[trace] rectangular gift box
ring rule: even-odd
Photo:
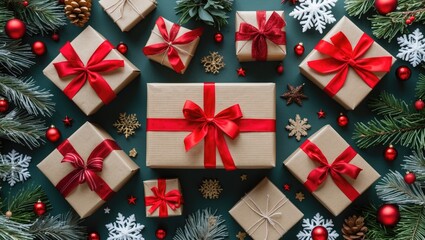
[[[206,167],[204,155],[204,139],[186,152],[184,140],[201,122],[196,122],[190,125],[183,114],[183,108],[187,100],[196,103],[202,110],[206,101],[215,103],[215,115],[234,105],[239,104],[243,117],[238,121],[240,134],[233,140],[223,133],[226,147],[227,146],[237,168],[253,169],[260,168],[271,168],[275,166],[275,83],[195,83],[173,84],[151,83],[147,85],[147,152],[146,163],[149,168],[202,168]],[[214,165],[207,168],[227,168],[223,163],[220,152],[217,150],[215,156]],[[214,93],[204,97],[205,91],[207,85],[213,85]]]
[[[329,173],[324,181],[312,193],[333,215],[337,216],[380,177],[379,173],[377,172],[357,153],[348,144],[330,125],[326,125],[319,130],[314,134],[298,149],[287,158],[284,162],[285,165],[294,176],[308,188],[307,178],[313,170],[323,165],[309,158],[306,151],[301,148],[309,143],[315,144],[322,153],[329,164],[332,165],[337,158],[357,167],[362,169],[356,179],[349,177],[345,174],[337,174],[341,177],[349,184],[348,189],[342,190],[336,183],[337,180]],[[314,153],[314,149],[310,152]],[[312,154],[317,156],[319,154]],[[345,156],[344,159],[340,157]]]
[[[183,199],[179,180],[177,178],[173,179],[165,179],[147,180],[143,181],[144,187],[145,199],[146,213],[146,217],[159,217],[163,218],[173,216],[178,216],[182,215],[183,209]],[[152,214],[150,210],[154,204],[149,205],[149,200],[153,203],[157,203],[162,200],[156,196],[153,190],[155,189],[160,194],[166,198],[168,197],[164,203],[165,209],[161,210],[161,204],[158,204],[156,209],[151,209],[153,210]],[[164,215],[161,215],[161,211],[164,211]],[[174,210],[169,206],[173,206]]]
[[[110,17],[111,17],[121,30],[123,32],[129,31],[139,22],[143,19],[151,12],[156,8],[157,4],[157,0],[102,0],[98,2]]]
[[[61,193],[78,214],[83,218],[87,217],[94,213],[109,197],[113,192],[117,192],[137,171],[139,168],[127,155],[124,151],[119,148],[108,133],[101,128],[93,124],[86,122],[73,134],[53,151],[41,162],[37,166],[40,170]],[[89,156],[94,153],[91,157],[100,156],[103,160],[103,165],[100,171],[93,171],[97,177],[93,178],[96,182],[96,178],[100,178],[99,190],[100,191],[92,191],[89,187],[87,181],[78,185],[78,179],[74,171],[84,169],[84,165],[79,169],[69,162],[62,162],[65,156],[69,157],[71,153],[79,155],[86,166]],[[69,188],[68,194],[64,193],[66,189],[59,186],[68,186],[63,183],[75,183],[76,186]],[[113,145],[112,151],[106,151],[106,155],[99,154],[99,150],[104,149]],[[87,168],[90,169],[95,165],[92,161]],[[100,146],[104,148],[96,148]],[[96,160],[92,157],[91,160]],[[69,182],[64,179],[69,179]],[[104,142],[106,146],[103,146]]]
[[[117,94],[135,78],[140,74],[139,69],[134,66],[131,62],[115,49],[111,46],[113,49],[105,56],[104,60],[121,60],[125,63],[123,67],[118,67],[111,71],[98,72],[113,92],[113,97]],[[70,44],[85,66],[87,65],[89,60],[95,52],[100,46],[108,46],[107,44],[103,45],[106,39],[94,29],[90,26],[87,26]],[[100,86],[97,93],[88,81],[90,79],[82,79],[85,81],[83,85],[71,99],[86,115],[90,115],[94,113],[98,110],[105,104],[98,94],[105,94],[105,86]],[[71,82],[79,77],[79,74],[71,75],[61,78],[54,64],[68,61],[61,52],[43,71],[44,75],[48,78],[59,88],[63,91],[69,86]],[[69,68],[73,66],[70,63]],[[62,49],[67,46],[67,43]]]
[[[280,61],[284,59],[286,55],[286,34],[285,29],[286,23],[284,19],[284,11],[236,11],[236,56],[240,62],[255,61]],[[259,31],[258,21],[263,17],[264,23],[263,30],[265,30],[266,46],[264,46],[266,56],[261,54],[253,56],[254,49],[255,50],[261,51],[261,46],[262,45],[256,47],[253,40],[256,35],[252,30]],[[261,41],[257,43],[261,44]],[[276,34],[277,31],[279,35]]]
[[[255,240],[278,240],[303,217],[303,213],[268,179],[264,178],[258,185],[241,199],[229,212],[230,214],[249,235]],[[272,225],[266,217],[267,217],[274,223]]]
[[[329,56],[319,53],[316,49],[317,47],[311,51],[299,66],[301,73],[326,92],[335,100],[345,108],[348,110],[352,110],[361,103],[364,98],[371,92],[373,88],[386,74],[391,66],[396,60],[392,55],[367,35],[366,36],[373,42],[370,47],[366,52],[358,57],[359,65],[365,66],[365,69],[372,69],[374,71],[366,73],[378,77],[369,84],[365,83],[372,78],[366,74],[366,80],[363,80],[353,67],[348,66],[348,73],[342,87],[339,91],[330,93],[326,89],[333,78],[338,74],[342,73],[344,68],[339,71],[334,71],[327,74],[317,72],[309,66],[309,62],[311,61],[330,58]],[[351,45],[350,47],[354,50],[359,41],[363,36],[364,32],[345,16],[321,39],[332,44],[331,37],[338,35],[341,31],[347,38]],[[382,60],[372,61],[370,68],[363,61],[368,58],[374,58],[376,57],[381,57]],[[321,65],[329,69],[334,64],[325,63],[320,64]],[[330,52],[329,47],[325,47],[325,50]],[[385,62],[385,66],[378,66]],[[364,48],[367,44],[362,44]],[[341,66],[344,62],[339,62]]]

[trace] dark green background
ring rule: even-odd
[[[212,207],[225,217],[229,232],[229,239],[234,239],[238,231],[242,231],[241,227],[229,216],[228,211],[244,194],[255,186],[266,175],[280,188],[286,183],[291,184],[291,190],[283,192],[304,214],[306,218],[312,218],[317,212],[335,221],[335,229],[340,233],[343,218],[354,212],[355,207],[377,199],[373,186],[341,214],[335,218],[282,166],[282,162],[301,144],[293,138],[287,138],[288,133],[285,129],[289,118],[294,118],[297,113],[309,119],[311,126],[309,136],[326,124],[330,124],[382,175],[393,169],[398,169],[401,162],[401,157],[393,163],[386,162],[382,156],[383,146],[364,150],[359,150],[351,139],[354,128],[354,122],[370,120],[372,116],[365,101],[353,111],[346,112],[350,119],[349,127],[343,129],[336,124],[336,118],[344,109],[318,88],[300,74],[297,66],[323,35],[312,30],[302,34],[299,22],[288,15],[295,6],[289,3],[281,4],[279,0],[235,0],[233,10],[230,14],[229,25],[223,28],[224,42],[218,44],[213,41],[214,28],[206,27],[199,46],[188,69],[184,75],[177,74],[169,69],[147,59],[141,52],[159,15],[175,22],[179,19],[174,12],[175,2],[171,0],[159,0],[158,8],[128,33],[122,33],[100,6],[97,0],[94,0],[91,21],[88,23],[113,43],[125,42],[130,47],[126,57],[141,70],[141,75],[125,88],[109,106],[105,106],[93,116],[87,117],[55,86],[41,72],[57,54],[64,43],[73,39],[83,30],[70,24],[60,31],[61,40],[57,43],[48,38],[39,38],[47,44],[48,53],[38,58],[36,66],[31,69],[31,73],[42,87],[51,89],[56,103],[56,111],[52,118],[47,120],[47,124],[55,124],[61,131],[64,139],[72,134],[86,121],[91,121],[99,124],[109,132],[127,153],[133,146],[139,151],[135,161],[141,168],[139,173],[101,208],[85,221],[90,231],[98,231],[105,240],[107,235],[105,224],[113,222],[119,211],[127,216],[134,213],[138,222],[144,224],[143,236],[148,240],[155,239],[154,234],[158,227],[166,228],[168,235],[167,239],[171,239],[177,227],[182,226],[187,215],[201,208]],[[221,170],[154,170],[145,167],[146,82],[203,82],[207,81],[223,82],[275,82],[277,90],[277,151],[276,168],[268,170],[239,170],[232,172]],[[275,70],[277,62],[266,62],[239,63],[235,56],[234,31],[234,18],[236,10],[285,10],[288,54],[284,62],[285,73],[279,76]],[[142,180],[160,178],[179,177],[185,198],[184,216],[162,219],[145,217],[144,198]],[[52,214],[65,213],[71,208],[50,182],[41,173],[35,166],[55,148],[57,144],[48,143],[33,152],[19,146],[6,144],[4,151],[9,151],[14,147],[19,151],[32,155],[33,159],[30,170],[32,177],[27,183],[15,185],[11,192],[31,183],[40,184],[47,193],[53,207]],[[411,103],[415,100],[413,92],[419,69],[413,70],[413,76],[409,81],[401,82],[396,79],[394,74],[395,68],[407,62],[398,60],[391,71],[368,97],[376,95],[383,90],[391,92]],[[122,135],[118,135],[112,125],[121,112],[136,113],[142,126],[135,134],[127,139]],[[296,85],[305,83],[305,92],[309,99],[303,102],[302,108],[294,104],[289,106],[279,97],[285,90],[288,83]],[[197,190],[203,178],[217,178],[221,183],[224,190],[218,200],[205,200]],[[217,51],[225,57],[225,68],[215,75],[205,73],[200,61],[201,57],[206,55],[211,51]],[[370,22],[365,19],[352,19],[361,29],[371,35]],[[297,42],[304,42],[306,53],[303,57],[297,57],[292,50]],[[377,41],[395,56],[398,48],[395,40],[390,44],[385,40]],[[340,0],[333,11],[338,21],[345,13],[344,2]],[[302,229],[300,221],[285,235],[287,239],[296,239],[296,234]],[[75,120],[72,128],[65,128],[61,121],[65,115],[71,116]],[[127,197],[130,193],[138,198],[137,206],[127,205]],[[298,190],[304,192],[307,198],[302,202],[295,200],[295,194]],[[244,67],[247,72],[246,78],[238,77],[235,70],[239,67]],[[326,113],[326,119],[318,119],[316,113],[321,107]],[[198,22],[192,22],[184,26],[192,28],[202,25]],[[248,174],[248,181],[241,182],[239,176],[244,173]],[[397,146],[402,157],[410,152]],[[109,215],[104,214],[103,207],[112,208]],[[329,29],[334,25],[330,25],[325,32]]]

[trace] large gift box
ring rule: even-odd
[[[114,141],[109,134],[99,127],[86,121],[78,130],[62,143],[40,163],[37,166],[42,172],[52,183],[80,216],[82,218],[88,217],[98,209],[113,193],[118,191],[136,172],[139,168]]]
[[[293,153],[283,162],[289,170],[298,180],[302,182],[307,189],[335,216],[339,214],[377,180],[381,176],[328,124],[319,130],[307,140]]]
[[[143,49],[143,53],[150,59],[170,68],[174,70],[175,72],[183,74],[186,70],[195,52],[200,40],[203,30],[199,28],[192,30],[183,27],[175,23],[173,23],[162,17],[159,17],[145,46]]]
[[[344,16],[325,36],[299,65],[301,73],[309,79],[345,108],[352,111],[369,93],[379,82],[384,75],[390,71],[392,65],[395,61],[394,57],[360,29],[352,22]]]
[[[254,240],[276,240],[281,239],[282,236],[303,217],[303,214],[273,183],[266,178],[264,178],[258,185],[241,199],[229,212],[230,214]]]
[[[104,105],[112,101],[121,90],[139,75],[140,71],[128,60],[116,50],[114,46],[95,30],[91,26],[87,26],[71,43],[67,42],[61,49],[59,54],[43,71],[44,74],[71,99],[75,102],[82,111],[87,115],[93,114]]]
[[[179,181],[178,179],[159,179],[155,180],[149,180],[143,181],[144,187],[145,198],[146,214],[147,217],[156,217],[165,218],[171,216],[177,216],[182,215],[183,205],[183,198]]]
[[[157,0],[100,0],[99,3],[106,12],[114,21],[123,32],[131,30],[135,25],[143,19],[151,12],[156,8],[157,4]]]
[[[147,116],[147,152],[146,163],[149,168],[223,168],[230,170],[237,168],[271,168],[275,166],[275,83],[206,83],[170,84],[152,83],[147,86],[148,91]]]
[[[284,19],[284,11],[236,11],[236,32],[235,36],[236,52],[236,56],[240,62],[253,61],[280,61],[284,59],[286,55],[286,34],[285,29],[286,23]]]

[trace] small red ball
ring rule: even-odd
[[[413,184],[416,180],[416,176],[415,174],[411,172],[407,172],[405,176],[404,177],[405,182],[408,184]]]
[[[409,25],[413,23],[412,22],[410,19],[406,19],[405,22],[408,26]]]
[[[404,81],[408,80],[411,76],[411,70],[408,66],[402,65],[403,66],[399,66],[396,70],[396,76],[399,80]]]
[[[29,2],[25,0],[22,2],[22,4],[25,8],[26,7],[29,5]]]
[[[311,234],[312,240],[328,240],[328,232],[326,228],[322,226],[317,226],[313,228]]]
[[[349,119],[345,114],[341,113],[340,114],[340,115],[337,119],[337,124],[341,127],[346,127],[348,125],[349,121]]]
[[[221,43],[224,39],[224,37],[222,33],[220,32],[218,32],[214,34],[214,41],[217,43]]]
[[[97,232],[93,232],[88,235],[88,240],[100,240],[100,237],[98,233]]]
[[[284,70],[284,68],[282,64],[280,64],[276,67],[276,71],[279,75],[283,74]]]
[[[32,44],[32,51],[35,55],[40,56],[46,53],[47,49],[45,44],[41,41],[37,41]]]
[[[126,54],[128,51],[128,46],[124,43],[122,42],[118,44],[116,48],[121,54]]]
[[[46,130],[46,134],[45,135],[47,140],[51,141],[49,142],[54,142],[58,141],[61,137],[61,133],[60,133],[59,129],[58,129],[53,125],[52,125]]]
[[[53,41],[54,41],[58,42],[60,39],[60,37],[58,33],[53,33],[51,37]]]
[[[397,157],[398,153],[396,149],[395,149],[393,145],[389,145],[384,151],[384,159],[388,161],[394,161]]]
[[[397,0],[375,0],[375,7],[379,14],[384,15],[388,14],[388,13],[392,12],[397,8],[398,2]]]
[[[156,230],[155,235],[158,240],[162,240],[165,239],[165,238],[167,234],[167,232],[163,229],[160,228]]]
[[[294,48],[294,52],[297,53],[295,54],[299,56],[303,55],[303,54],[305,50],[305,49],[302,42],[298,43]]]
[[[5,27],[5,31],[8,37],[12,39],[18,39],[22,38],[25,34],[26,30],[26,26],[24,22],[16,18],[14,18],[12,19],[7,21]]]
[[[40,201],[38,201],[34,204],[33,209],[34,213],[38,216],[40,216],[44,215],[46,211],[46,207],[45,203],[44,203],[39,200]]]
[[[9,107],[9,101],[5,99],[1,98],[3,99],[0,99],[0,113],[4,113],[8,111]]]
[[[415,101],[414,106],[417,111],[420,111],[424,109],[425,107],[425,103],[422,99],[418,99],[420,100]]]
[[[394,204],[383,204],[377,211],[377,221],[381,224],[387,227],[394,227],[399,222],[400,218],[400,214],[398,206]]]

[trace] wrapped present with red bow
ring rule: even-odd
[[[42,161],[37,166],[40,170],[50,181],[80,216],[82,218],[88,217],[92,214],[101,206],[131,178],[136,173],[139,168],[118,145],[111,137],[108,133],[96,125],[86,122],[73,134],[55,149]]]
[[[155,217],[166,218],[172,216],[177,216],[182,215],[183,207],[183,198],[179,181],[178,179],[159,179],[155,180],[149,180],[143,181],[144,185],[145,198],[146,214],[147,217]]]
[[[159,17],[145,46],[143,49],[143,53],[150,59],[170,68],[176,72],[182,74],[185,72],[196,50],[202,34],[203,30],[199,28],[192,30],[182,27],[175,23],[173,23],[162,17]]]
[[[88,25],[72,42],[68,42],[60,49],[60,53],[43,71],[44,75],[50,79],[55,85],[63,91],[65,95],[69,98],[87,115],[91,115],[101,108],[102,106],[111,102],[121,90],[141,73],[132,63],[116,50],[114,46],[94,29]]]
[[[374,183],[381,176],[328,124],[319,130],[308,139],[292,154],[283,162],[289,170],[333,215],[337,216],[348,206]]]
[[[344,16],[325,36],[315,47],[309,55],[299,65],[301,73],[326,92],[331,97],[348,110],[354,110],[389,71],[396,59],[369,36],[360,29],[351,21]]]
[[[253,61],[280,61],[284,59],[286,55],[286,34],[285,29],[286,23],[284,19],[284,11],[236,11],[236,32],[235,36],[236,52],[236,56],[240,62]]]
[[[147,87],[147,120],[146,127],[147,135],[146,166],[153,168],[223,168],[227,170],[233,170],[237,168],[251,169],[262,168],[271,168],[275,166],[275,83],[209,83],[171,84],[149,83]]]

